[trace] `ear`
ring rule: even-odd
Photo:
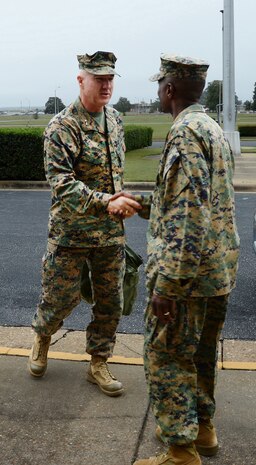
[[[79,74],[77,77],[78,84],[81,85],[83,80],[83,79]]]
[[[175,88],[173,84],[174,83],[168,83],[167,86],[167,94],[168,98],[172,98],[174,94],[175,90]]]

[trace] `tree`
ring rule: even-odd
[[[205,89],[202,94],[200,98],[200,104],[204,106],[206,106],[206,100],[207,94],[207,90]]]
[[[255,81],[254,88],[252,102],[251,110],[252,109],[254,111],[256,111],[256,83]]]
[[[246,111],[250,111],[252,106],[252,102],[248,100],[247,99],[244,103],[244,106]]]
[[[35,119],[38,119],[38,110],[37,108],[33,114],[33,118]]]
[[[235,95],[235,105],[241,105],[242,103],[242,102],[236,94]]]
[[[121,97],[120,97],[118,102],[117,103],[113,105],[116,110],[124,114],[125,112],[130,111],[131,107],[131,104],[127,98]]]
[[[217,105],[221,103],[222,101],[222,81],[217,80],[213,80],[215,81],[210,82],[207,87],[205,93],[205,106],[211,111],[216,111]]]
[[[160,99],[158,98],[153,102],[151,103],[150,112],[151,113],[157,112],[160,111],[161,107],[160,103]]]
[[[47,114],[56,114],[63,110],[65,107],[65,106],[59,97],[49,97],[49,98],[45,105],[45,110],[43,111]]]

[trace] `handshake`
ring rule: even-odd
[[[127,192],[122,191],[115,194],[110,198],[107,208],[108,213],[111,215],[117,215],[123,219],[131,217],[138,212],[140,214],[143,209],[143,202],[144,196],[138,195],[133,195]]]

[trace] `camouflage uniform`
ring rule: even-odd
[[[234,195],[232,182],[233,172],[233,161],[230,149],[221,129],[205,112],[201,105],[196,104],[188,107],[177,116],[168,134],[161,159],[151,207],[148,235],[148,261],[146,270],[149,299],[146,311],[145,346],[145,368],[151,401],[156,419],[162,430],[162,438],[167,445],[189,443],[197,438],[199,420],[212,418],[215,410],[214,389],[216,378],[215,372],[219,335],[224,323],[229,293],[235,285],[238,257],[239,242],[234,215]],[[150,299],[153,293],[168,299],[176,300],[177,306],[176,320],[164,326],[153,314]]]
[[[83,263],[87,261],[92,271],[94,297],[93,320],[87,329],[87,352],[107,357],[112,353],[116,330],[122,311],[122,287],[124,272],[124,229],[122,219],[109,215],[106,208],[112,193],[121,191],[123,186],[124,150],[124,142],[123,125],[118,113],[110,107],[105,107],[107,133],[85,109],[79,99],[52,119],[45,133],[45,167],[46,175],[51,187],[52,199],[49,220],[49,239],[47,251],[43,259],[42,296],[32,325],[38,334],[49,335],[54,334],[72,310],[80,301],[80,282]]]

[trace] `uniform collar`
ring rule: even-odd
[[[199,112],[197,113],[205,113],[205,111],[204,107],[200,104],[194,104],[192,105],[191,105],[186,108],[178,114],[174,121],[175,123],[178,121],[183,119],[187,114]]]
[[[95,120],[85,108],[82,103],[80,97],[78,97],[74,104],[80,121],[81,121],[86,130],[95,130],[95,128],[100,129],[98,125]],[[108,133],[111,133],[113,129],[116,124],[116,121],[110,109],[110,108],[105,106],[103,110],[106,116],[107,125],[108,131]]]

